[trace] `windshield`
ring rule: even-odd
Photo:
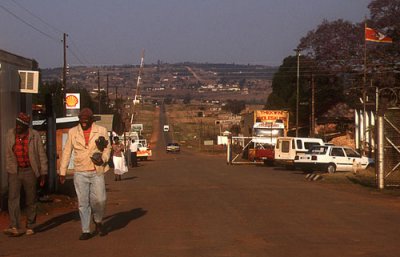
[[[254,128],[253,132],[254,134],[254,136],[263,137],[269,136],[270,137],[279,137],[284,136],[284,132],[283,129],[279,129],[263,128]]]
[[[348,148],[344,148],[345,154],[346,152],[347,157],[361,157],[360,154],[351,149]]]

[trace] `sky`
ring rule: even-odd
[[[67,63],[71,66],[83,65],[88,66],[140,64],[141,50],[145,49],[145,64],[155,63],[159,60],[168,63],[186,62],[217,63],[256,64],[279,66],[285,57],[292,55],[301,38],[314,29],[325,19],[329,21],[341,19],[360,23],[369,13],[367,6],[373,0],[33,0],[0,0],[0,49],[38,61],[40,68],[62,67],[63,63],[63,33],[67,33]]]

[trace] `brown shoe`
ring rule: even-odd
[[[79,238],[79,240],[87,240],[91,238],[92,238],[92,234],[90,233],[82,233]]]

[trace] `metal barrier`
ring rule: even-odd
[[[227,152],[227,163],[232,165],[239,164],[259,164],[264,162],[262,162],[249,160],[249,155],[248,157],[249,149],[253,146],[260,148],[258,149],[262,149],[264,148],[262,144],[256,143],[254,142],[254,138],[252,137],[240,137],[236,136],[238,137],[232,137],[229,141],[228,139]]]
[[[383,149],[384,159],[383,163],[384,175],[384,186],[400,186],[400,108],[394,107],[386,110],[383,120],[384,141]]]

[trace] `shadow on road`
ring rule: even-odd
[[[143,208],[137,208],[129,211],[121,212],[108,216],[104,218],[105,222],[104,223],[104,228],[107,233],[118,230],[127,226],[132,220],[137,219],[143,216],[147,213],[147,211],[142,209]]]
[[[121,181],[122,179],[122,181],[127,180],[133,180],[137,178],[139,178],[135,176],[133,177],[122,177]]]
[[[75,221],[79,221],[80,219],[78,211],[71,211],[71,212],[52,218],[49,220],[39,225],[35,228],[35,232],[40,233],[40,232],[44,232],[48,230],[52,229],[58,226],[73,220]]]

